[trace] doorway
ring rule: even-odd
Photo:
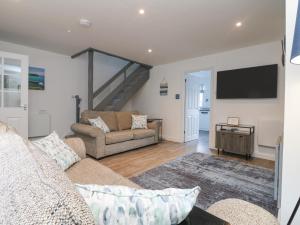
[[[201,70],[195,72],[187,73],[185,81],[185,142],[194,141],[198,141],[198,149],[201,151],[208,151],[209,139],[210,126],[211,114],[211,88],[212,70]]]
[[[0,120],[12,126],[17,130],[19,134],[26,138],[28,137],[28,110],[27,112],[28,104],[28,56],[21,55],[5,52],[0,51]]]

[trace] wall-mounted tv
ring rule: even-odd
[[[246,68],[232,70],[222,71],[217,72],[217,99],[239,99],[248,98],[252,99],[261,98],[277,98],[278,67],[277,63],[272,65],[269,65]]]

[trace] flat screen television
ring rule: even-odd
[[[263,98],[277,98],[278,67],[277,63],[272,65],[269,65],[246,68],[232,70],[222,71],[217,72],[217,99],[239,99],[248,98],[252,99]]]

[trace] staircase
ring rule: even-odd
[[[75,58],[83,54],[88,53],[88,110],[107,111],[120,111],[125,105],[132,96],[145,84],[149,78],[150,68],[151,70],[152,66],[145,64],[116,55],[92,48],[88,48],[84,50],[71,56],[71,58]],[[94,53],[99,53],[124,60],[128,62],[124,67],[111,78],[95,91],[93,90],[94,72]]]
[[[146,83],[149,78],[149,70],[139,65],[133,64],[129,66],[127,64],[122,70],[122,72],[117,73],[111,80],[103,85],[103,86],[99,88],[102,91],[96,91],[94,94],[94,99],[98,99],[96,98],[114,83],[112,82],[117,82],[120,76],[124,76],[122,80],[117,86],[117,87],[110,91],[110,93],[101,100],[94,108],[94,110],[101,111],[120,111],[125,105],[132,96]],[[128,76],[125,72],[134,66],[136,67]]]

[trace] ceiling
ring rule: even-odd
[[[72,55],[84,49],[91,47],[115,54],[138,61],[153,65],[163,64],[180,60],[252,45],[282,39],[284,32],[284,0],[159,0],[19,0],[1,0],[0,13],[0,40],[12,42],[68,55]],[[89,19],[93,24],[89,29],[79,25],[79,18]],[[145,10],[145,14],[141,16],[138,12],[141,7]],[[234,25],[240,20],[244,24],[238,28]],[[146,52],[150,47],[154,51],[151,53]],[[70,34],[66,30],[71,30]]]

